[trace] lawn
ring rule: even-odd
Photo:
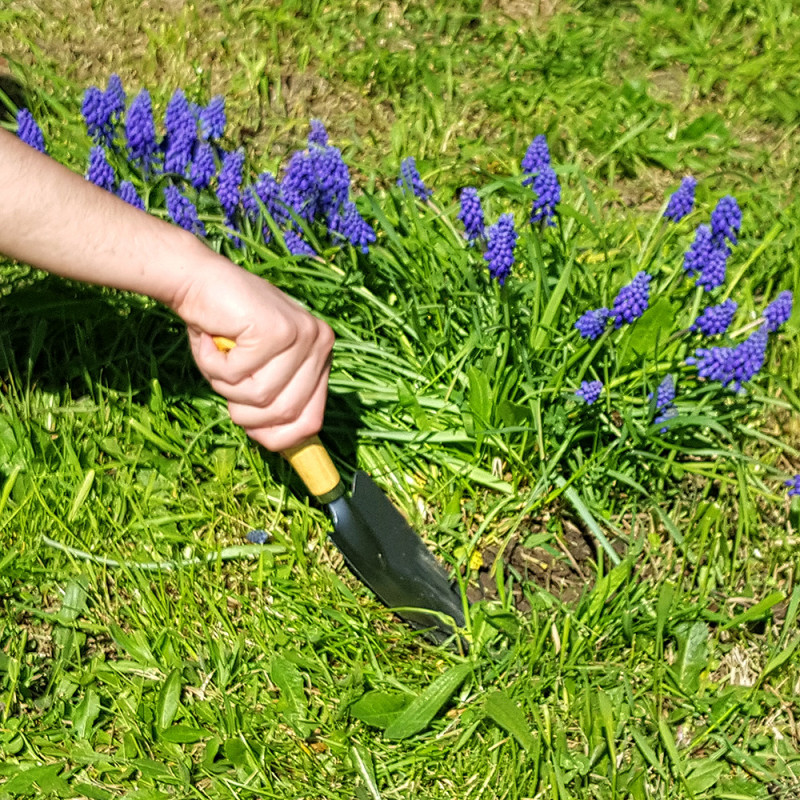
[[[350,574],[327,537],[330,523],[285,462],[251,444],[195,370],[179,320],[148,299],[66,282],[2,261],[0,375],[0,797],[418,799],[800,798],[800,508],[784,483],[800,471],[800,311],[769,335],[762,368],[736,392],[700,375],[690,360],[704,343],[689,329],[705,296],[683,273],[684,254],[723,196],[735,196],[743,217],[715,303],[735,298],[738,313],[725,345],[752,344],[765,308],[783,291],[799,291],[800,23],[790,0],[774,0],[761,10],[743,3],[369,3],[219,0],[129,4],[108,0],[20,0],[0,11],[0,49],[54,157],[83,174],[92,144],[80,114],[83,90],[118,73],[130,100],[146,87],[159,122],[177,87],[196,104],[224,95],[228,120],[223,145],[246,150],[246,174],[281,173],[319,118],[350,169],[353,199],[377,236],[365,254],[307,221],[301,232],[319,256],[291,256],[282,232],[243,220],[235,236],[208,194],[197,198],[209,244],[282,287],[328,321],[338,334],[323,438],[344,476],[365,468],[386,491],[472,599],[463,648],[434,646],[385,608]],[[490,276],[480,245],[465,242],[457,198],[465,185],[477,187],[488,226],[512,213],[518,234],[515,264],[503,286]],[[538,134],[545,134],[562,193],[554,226],[531,224],[521,161]],[[643,270],[651,275],[648,311],[590,340],[573,326],[585,311],[606,305]],[[698,180],[693,212],[676,223],[662,217],[668,199],[688,173]],[[168,216],[158,182],[146,181],[119,156],[114,168],[134,181],[152,213]],[[432,195],[424,202],[397,182],[401,162],[411,155]],[[657,418],[664,377],[678,381],[668,419]],[[3,124],[15,131],[13,92],[0,96]],[[574,396],[584,380],[603,384],[594,404]],[[268,532],[267,544],[249,543],[253,529]]]

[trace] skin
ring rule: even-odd
[[[191,233],[134,208],[22,142],[0,128],[0,253],[62,277],[147,295],[169,306],[186,322],[191,349],[197,365],[214,390],[227,399],[231,418],[264,447],[275,452],[291,448],[319,431],[322,425],[334,337],[332,329],[274,286],[215,253]],[[220,352],[212,340],[216,335],[232,340],[236,346],[228,352]]]

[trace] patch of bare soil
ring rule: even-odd
[[[512,578],[512,591],[515,607],[522,613],[528,613],[531,607],[525,591],[535,585],[542,588],[566,604],[575,605],[584,593],[591,589],[594,578],[594,564],[597,555],[593,544],[580,528],[568,519],[562,519],[562,534],[548,547],[540,546],[526,547],[523,542],[532,531],[514,535],[502,548],[498,546],[488,547],[483,553],[483,564],[478,571],[477,580],[468,590],[468,598],[472,603],[480,600],[493,600],[498,598],[498,584],[507,585]]]
[[[492,11],[498,11],[510,19],[523,23],[544,23],[558,11],[564,11],[567,4],[558,0],[506,0],[484,0],[481,9],[484,15]]]

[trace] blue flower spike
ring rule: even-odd
[[[767,326],[763,325],[737,346],[727,347],[718,346],[709,348],[700,348],[695,351],[695,355],[686,359],[686,363],[697,367],[698,376],[721,383],[724,388],[730,386],[734,392],[740,391],[742,384],[754,378],[761,369],[765,361],[768,338]]]
[[[656,412],[655,423],[663,423],[677,415],[677,411],[674,404],[676,393],[676,388],[674,376],[669,373],[662,381],[659,386],[656,393]],[[663,434],[668,430],[665,426],[659,430]]]
[[[419,199],[424,201],[429,199],[432,194],[432,190],[427,187],[421,177],[416,165],[415,157],[408,157],[401,162],[400,175],[396,183],[405,191],[406,187],[410,188],[414,195]]]
[[[766,327],[769,332],[777,331],[780,327],[788,321],[792,313],[793,301],[793,295],[792,291],[787,290],[778,295],[778,297],[764,309],[763,316],[766,321]]]
[[[85,177],[90,182],[108,191],[114,192],[116,179],[113,168],[108,162],[105,149],[101,146],[95,146],[90,151],[90,155],[88,169]]]
[[[165,187],[164,194],[168,213],[173,222],[188,231],[200,236],[206,236],[206,230],[203,222],[199,219],[197,209],[193,203],[181,193],[178,188],[170,184]]]
[[[546,138],[544,134],[538,134],[531,142],[521,163],[522,172],[527,176],[523,182],[524,186],[531,182],[532,176],[544,168],[551,166],[551,159]]]
[[[742,213],[735,198],[729,194],[719,200],[711,215],[711,230],[714,241],[719,245],[724,245],[726,239],[732,244],[737,244],[737,235],[741,227],[742,219]]]
[[[240,187],[243,179],[244,156],[244,150],[240,149],[225,154],[219,173],[217,191],[217,197],[225,213],[228,223],[232,220],[241,199]]]
[[[465,235],[469,243],[473,243],[485,237],[485,223],[483,210],[477,191],[474,187],[465,187],[460,194],[460,210],[457,218],[464,224],[465,231]]]
[[[555,171],[549,166],[545,166],[533,177],[532,188],[536,195],[532,208],[530,220],[531,224],[542,223],[546,226],[555,226],[556,207],[561,199],[561,188]]]
[[[490,274],[502,286],[510,274],[514,261],[514,254],[517,238],[512,213],[507,213],[500,216],[498,222],[489,228],[487,247],[483,257],[487,261]]]
[[[312,119],[310,122],[310,132],[308,136],[308,142],[309,146],[315,145],[321,147],[327,147],[329,139],[327,131],[321,120],[317,119]]]
[[[695,191],[697,184],[696,179],[691,176],[687,176],[683,178],[679,187],[671,196],[669,200],[663,216],[668,219],[676,223],[692,212],[695,200]]]
[[[144,88],[133,100],[127,112],[125,123],[125,130],[129,157],[135,166],[140,167],[147,175],[151,172],[155,164],[157,157],[158,146],[152,110],[152,102],[148,91]]]
[[[42,153],[46,153],[45,141],[42,131],[29,110],[25,108],[21,108],[17,113],[16,119],[18,125],[17,134],[20,140]]]
[[[376,242],[376,234],[370,225],[365,221],[352,201],[347,201],[336,214],[329,216],[329,225],[331,232],[339,235],[361,250],[365,254],[369,252],[369,244]]]
[[[145,206],[143,200],[132,183],[128,179],[121,182],[116,195],[122,200],[140,210],[145,211]]]
[[[204,140],[217,141],[222,138],[226,124],[225,100],[221,95],[215,95],[206,106],[199,111],[199,120],[201,132],[201,138]]]
[[[738,304],[730,298],[718,305],[706,307],[691,326],[691,331],[697,331],[708,337],[724,334],[730,326],[738,308]]]
[[[603,390],[603,386],[602,382],[598,380],[592,381],[582,381],[580,387],[575,393],[575,398],[582,400],[588,405],[593,405],[599,398]]]
[[[790,497],[795,496],[800,496],[800,474],[796,474],[785,481],[784,485],[788,487],[788,494]]]
[[[709,291],[719,287],[725,280],[727,261],[730,255],[730,250],[724,238],[720,238],[715,236],[711,227],[707,225],[700,225],[697,229],[694,241],[684,256],[684,269],[689,276],[697,276],[696,284]]]
[[[607,323],[611,316],[611,312],[608,308],[602,307],[597,309],[587,311],[575,322],[574,326],[579,332],[582,338],[593,340],[597,339],[604,332]]]
[[[305,256],[314,257],[318,255],[314,250],[296,231],[289,229],[284,232],[284,240],[291,255],[298,256]]]
[[[164,157],[164,171],[184,176],[192,159],[197,138],[197,121],[183,90],[177,89],[167,106],[165,115],[166,143]]]
[[[613,302],[611,312],[615,328],[619,328],[624,324],[630,324],[643,315],[649,304],[649,287],[652,277],[644,271],[639,271],[631,282],[620,290]]]

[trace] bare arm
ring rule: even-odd
[[[319,430],[322,424],[333,335],[329,327],[270,284],[217,255],[188,232],[138,210],[90,183],[0,128],[0,252],[60,276],[148,295],[172,307],[187,323],[192,350],[199,367],[214,389],[228,399],[231,417],[255,439],[271,450],[284,450]],[[218,335],[234,340],[238,346],[228,354],[218,353],[210,337]]]

